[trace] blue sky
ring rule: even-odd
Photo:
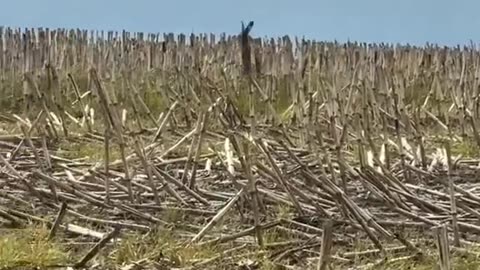
[[[21,0],[1,0],[0,25],[19,27],[58,27],[109,30],[123,30],[160,33],[166,32],[187,33],[195,32],[218,33],[224,32],[234,34],[240,31],[240,21],[255,20],[252,35],[274,37],[286,34],[318,40],[337,40],[341,41],[352,40],[370,42],[396,42],[422,45],[428,42],[444,45],[466,44],[470,42],[480,43],[480,0],[458,0],[454,1],[438,0],[310,0],[244,0],[240,1],[220,0],[156,0]]]

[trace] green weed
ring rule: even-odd
[[[18,269],[22,267],[30,267],[30,269],[35,267],[43,269],[52,266],[66,264],[69,259],[69,255],[63,245],[54,241],[50,241],[47,239],[48,235],[48,230],[44,227],[28,227],[30,228],[9,231],[8,233],[1,235],[0,244],[0,269]]]

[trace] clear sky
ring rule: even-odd
[[[454,1],[440,0],[328,0],[245,0],[240,1],[222,0],[86,0],[0,0],[2,7],[0,11],[0,25],[18,27],[57,27],[105,30],[122,30],[160,33],[171,32],[188,34],[192,32],[221,33],[234,34],[239,33],[242,19],[246,24],[250,19],[255,22],[252,32],[253,36],[274,37],[286,34],[318,40],[334,40],[345,41],[349,39],[353,41],[406,43],[423,45],[428,42],[446,45],[466,44],[470,42],[480,43],[480,0],[458,0]]]

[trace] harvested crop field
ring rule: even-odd
[[[419,269],[480,269],[480,133],[480,52],[473,46],[450,48],[431,46],[420,47],[380,44],[338,43],[282,38],[276,40],[250,37],[248,29],[235,36],[150,34],[54,29],[22,29],[0,28],[0,250],[0,269]]]

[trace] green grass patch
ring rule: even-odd
[[[469,158],[476,157],[480,156],[480,149],[474,140],[469,138],[467,138],[463,140],[452,144],[451,149],[452,155],[461,155],[464,157]]]
[[[404,260],[400,259],[397,260],[393,259],[382,264],[378,265],[379,269],[394,270],[398,269],[403,270],[423,270],[440,269],[438,263],[438,255],[435,251],[435,253],[427,256],[423,256],[418,258],[409,258]],[[452,261],[452,269],[461,270],[471,270],[480,269],[480,259],[478,255],[470,254],[459,254],[455,252],[452,252],[451,263]]]
[[[190,246],[186,246],[184,242],[180,240],[177,234],[173,231],[165,229],[157,229],[144,236],[136,235],[130,235],[123,239],[117,248],[112,254],[111,259],[115,265],[119,265],[146,258],[157,261],[163,260],[168,261],[172,264],[173,267],[183,267],[191,265],[195,261],[203,260],[215,256],[219,251],[217,247],[209,246],[202,246],[202,247],[194,245]]]
[[[48,241],[48,229],[44,227],[28,227],[30,228],[9,231],[5,233],[0,233],[0,269],[18,269],[23,267],[31,269],[35,267],[42,269],[57,265],[63,265],[68,263],[69,255],[63,245],[54,241]]]
[[[168,103],[160,93],[152,89],[148,91],[145,91],[143,99],[147,107],[148,107],[155,118],[162,112],[167,110],[168,108]]]
[[[71,159],[85,158],[89,161],[96,162],[105,160],[106,155],[105,154],[104,144],[101,142],[80,142],[62,141],[58,146],[58,154],[63,157]],[[121,158],[120,147],[116,144],[111,143],[110,145],[109,160],[116,160]]]

